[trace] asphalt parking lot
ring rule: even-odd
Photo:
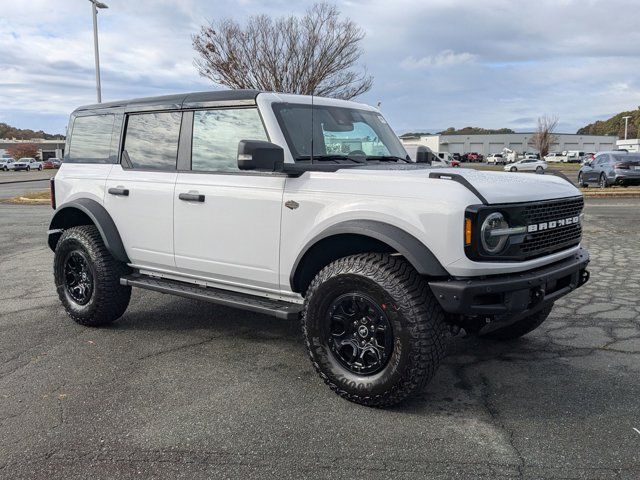
[[[64,314],[52,286],[52,253],[45,247],[45,233],[51,210],[46,207],[0,205],[0,478],[335,478],[533,478],[640,479],[640,199],[587,199],[584,245],[592,251],[591,280],[583,289],[559,301],[546,324],[518,342],[497,343],[456,336],[447,359],[422,397],[390,410],[369,409],[341,400],[320,382],[306,356],[297,324],[147,291],[135,291],[127,314],[111,328],[89,329],[76,325]]]

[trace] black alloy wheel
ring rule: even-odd
[[[393,330],[384,309],[385,305],[380,305],[368,296],[357,293],[348,293],[337,297],[330,306],[327,314],[329,327],[326,340],[330,350],[336,359],[350,372],[361,375],[371,375],[377,373],[385,367],[393,350]]]
[[[79,305],[86,305],[91,299],[94,289],[94,273],[90,267],[90,264],[84,252],[80,250],[73,250],[67,255],[64,265],[64,286],[67,293],[72,300]]]

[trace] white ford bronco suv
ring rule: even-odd
[[[412,161],[378,109],[349,101],[254,91],[239,90],[195,93],[100,104],[78,108],[71,114],[64,163],[51,183],[54,212],[48,232],[48,244],[55,253],[54,274],[59,299],[73,320],[87,326],[104,326],[125,314],[133,287],[174,294],[288,319],[301,319],[303,336],[314,368],[333,391],[351,401],[370,406],[390,406],[417,392],[431,379],[444,355],[449,337],[461,330],[494,339],[513,339],[532,331],[547,318],[555,301],[588,281],[588,253],[580,247],[583,197],[573,185],[558,177],[442,168]]]

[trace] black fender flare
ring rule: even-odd
[[[298,255],[291,271],[289,279],[291,288],[295,291],[296,277],[300,264],[310,249],[320,241],[329,237],[342,234],[354,234],[369,237],[384,243],[407,259],[419,274],[431,277],[449,277],[448,273],[428,247],[412,235],[398,227],[383,222],[371,220],[349,220],[332,225],[309,241]]]
[[[128,256],[117,228],[111,216],[101,204],[94,200],[86,198],[80,198],[61,205],[55,212],[50,224],[48,234],[48,245],[54,252],[57,243],[62,231],[73,226],[77,226],[77,224],[71,223],[69,219],[74,217],[73,211],[79,211],[86,215],[97,228],[107,249],[116,260],[123,262],[130,263]]]

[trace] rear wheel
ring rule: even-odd
[[[543,168],[542,166],[538,166],[537,168],[536,166],[536,173],[540,174],[543,173]]]
[[[131,287],[120,286],[120,278],[130,271],[125,264],[114,259],[106,248],[96,227],[92,225],[74,227],[64,231],[57,244],[54,259],[54,277],[58,295],[69,316],[78,323],[87,326],[100,326],[108,324],[116,320],[126,311],[131,295]]]
[[[609,186],[605,175],[606,174],[602,173],[599,178],[599,181],[598,186],[603,189],[608,187]]]
[[[425,281],[405,259],[396,256],[370,253],[342,258],[328,265],[315,277],[307,291],[302,318],[302,329],[309,355],[318,374],[331,389],[343,398],[362,405],[382,407],[397,404],[409,396],[420,392],[433,376],[444,356],[449,335],[444,322],[444,314]]]
[[[539,311],[503,328],[479,335],[483,338],[502,341],[507,340],[512,340],[523,336],[539,327],[548,317],[553,307],[553,303]]]

